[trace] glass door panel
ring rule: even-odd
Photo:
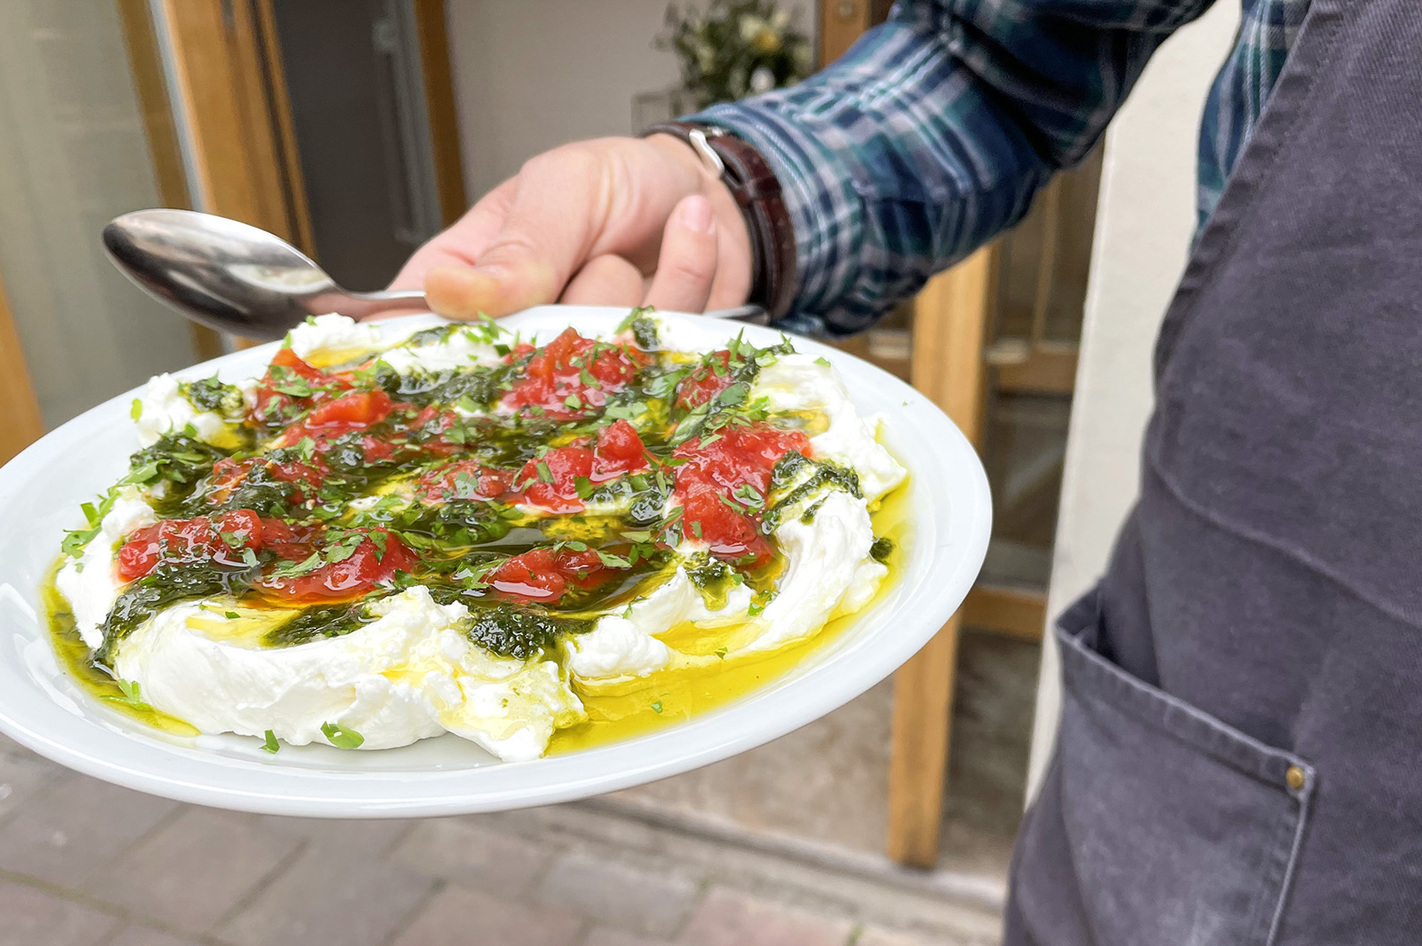
[[[51,427],[155,374],[197,361],[193,336],[186,323],[132,287],[106,260],[98,237],[105,222],[120,213],[161,204],[117,4],[90,0],[7,0],[0,4],[0,271],[46,424]]]

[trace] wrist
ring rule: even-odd
[[[707,168],[697,154],[686,142],[668,134],[651,134],[644,139],[645,143],[657,150],[661,155],[679,167],[684,181],[675,191],[683,196],[698,194],[705,197],[711,205],[718,232],[718,253],[726,265],[735,271],[738,276],[732,280],[743,285],[743,291],[747,296],[752,288],[753,263],[751,238],[745,217],[734,195],[724,180]]]
[[[668,150],[683,167],[694,166],[700,178],[702,192],[713,198],[713,206],[723,206],[727,195],[735,208],[747,240],[751,269],[749,301],[764,307],[774,319],[788,313],[798,288],[795,234],[775,173],[764,157],[749,143],[718,127],[680,121],[653,126],[646,141],[657,141],[660,148],[680,147],[680,151]]]
[[[643,140],[679,166],[686,181],[684,197],[696,192],[706,197],[711,204],[719,227],[735,236],[738,245],[749,248],[749,235],[745,219],[731,189],[721,177],[708,169],[696,153],[686,142],[667,134],[653,134]]]

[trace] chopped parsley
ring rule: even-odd
[[[365,742],[364,737],[358,732],[352,729],[341,726],[335,723],[328,722],[322,724],[321,731],[333,747],[341,749],[357,749]]]
[[[566,334],[538,348],[489,319],[422,330],[399,346],[326,367],[306,362],[284,347],[252,391],[212,377],[179,384],[194,410],[223,419],[221,436],[189,425],[134,453],[121,484],[82,508],[86,522],[63,539],[64,553],[75,557],[100,535],[121,491],[136,489],[162,522],[125,561],[141,562],[102,623],[103,643],[92,655],[96,665],[111,667],[117,646],[160,611],[181,602],[209,601],[204,610],[258,629],[261,647],[284,648],[349,635],[380,619],[379,600],[418,585],[440,606],[460,605],[453,624],[470,643],[500,658],[564,661],[569,639],[589,631],[603,615],[625,614],[656,585],[683,571],[710,610],[748,599],[749,616],[763,614],[783,567],[774,530],[787,515],[810,521],[833,490],[863,498],[855,471],[785,446],[805,443],[806,417],[777,414],[756,388],[761,372],[795,350],[788,339],[761,348],[739,334],[721,351],[698,354],[667,350],[651,310],[637,309],[608,341]],[[411,368],[391,352],[443,345],[472,355],[455,367]],[[362,734],[328,721],[321,732],[337,748],[359,748]],[[146,708],[136,684],[119,680],[116,702]],[[740,446],[758,435],[777,445],[771,454]],[[879,538],[870,554],[884,562],[894,545]],[[274,754],[281,745],[269,729],[261,749]],[[144,403],[134,400],[129,417],[140,420]],[[704,473],[724,453],[726,468]]]
[[[121,696],[107,695],[102,698],[115,702],[121,703],[137,710],[152,710],[151,706],[142,700],[139,682],[117,679],[115,683],[121,692]]]

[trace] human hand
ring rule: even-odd
[[[459,220],[413,253],[390,288],[425,289],[431,310],[453,319],[471,319],[481,313],[497,317],[539,304],[555,302],[627,306],[652,305],[662,309],[697,312],[743,304],[749,292],[752,271],[749,237],[744,220],[728,188],[703,167],[692,149],[672,136],[654,135],[647,138],[606,138],[566,145],[532,158],[517,175],[492,190]]]

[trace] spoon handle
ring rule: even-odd
[[[361,320],[378,314],[396,310],[407,310],[413,312],[424,312],[428,310],[425,293],[419,290],[385,290],[370,292],[346,292],[343,299],[331,301],[330,306],[322,311],[335,311],[357,320]],[[327,299],[322,299],[321,305],[327,305]]]

